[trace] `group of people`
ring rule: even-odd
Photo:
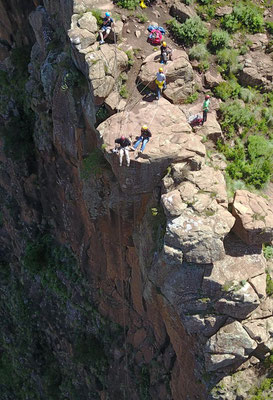
[[[141,135],[133,146],[131,146],[131,142],[127,137],[123,136],[115,140],[115,146],[114,152],[119,152],[120,167],[122,164],[123,158],[125,154],[125,156],[128,168],[130,166],[130,162],[129,149],[135,151],[141,143],[140,154],[144,151],[145,147],[152,135],[151,132],[145,124],[141,129]],[[114,26],[114,22],[109,12],[106,12],[104,17],[102,26],[99,32],[100,38],[100,44],[104,44],[106,38],[110,35],[111,30]],[[163,67],[160,67],[156,75],[155,83],[156,85],[156,97],[157,101],[161,97],[162,91],[166,89],[167,85],[166,80],[166,76],[164,73]],[[168,61],[172,61],[172,51],[171,47],[167,45],[166,41],[163,41],[160,48],[160,64],[166,65]],[[206,94],[203,106],[203,113],[202,126],[207,120],[207,114],[209,110],[210,102],[210,96]]]
[[[125,154],[127,165],[128,168],[130,165],[130,157],[129,152],[130,150],[135,151],[136,151],[139,145],[141,144],[140,153],[144,153],[143,152],[152,135],[150,130],[149,130],[147,125],[143,125],[141,129],[141,133],[136,142],[132,147],[131,145],[131,141],[123,135],[119,138],[115,140],[115,148],[112,152],[119,152],[119,160],[120,166],[122,166],[123,158]]]

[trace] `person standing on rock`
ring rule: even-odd
[[[119,144],[119,158],[120,166],[122,166],[122,163],[124,154],[125,154],[127,165],[128,168],[130,165],[129,146],[131,146],[131,141],[124,136],[122,136],[114,141],[118,146]],[[117,149],[117,146],[114,148]]]
[[[203,115],[202,126],[207,120],[207,114],[209,110],[210,102],[210,96],[208,95],[206,95],[205,98],[203,105]]]
[[[163,69],[161,66],[159,69],[159,72],[157,73],[155,82],[157,86],[157,94],[156,98],[158,101],[161,95],[161,91],[166,89],[166,77],[163,71]]]
[[[152,135],[151,132],[146,125],[143,125],[141,129],[141,135],[136,142],[133,147],[132,150],[136,150],[140,143],[142,143],[142,144],[141,148],[140,153],[143,153],[144,149],[145,149],[146,145],[150,139]]]
[[[160,48],[161,52],[160,63],[163,64],[167,64],[168,59],[169,60],[171,61],[172,59],[172,51],[171,47],[167,46],[167,44],[164,40]]]
[[[111,17],[109,12],[107,12],[106,11],[105,16],[103,19],[103,24],[100,31],[99,30],[100,39],[101,39],[99,43],[102,44],[104,44],[106,39],[110,33],[113,26],[114,26],[114,22],[112,18]]]

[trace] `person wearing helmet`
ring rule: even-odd
[[[99,30],[100,40],[100,44],[104,44],[106,39],[110,33],[113,26],[114,26],[114,22],[112,18],[111,17],[109,12],[107,12],[106,11],[105,16],[103,19],[103,24],[100,31]]]
[[[210,102],[210,97],[209,95],[205,95],[205,99],[203,105],[203,115],[202,126],[207,120],[207,114],[209,110]]]
[[[172,59],[172,51],[171,47],[167,46],[167,44],[164,40],[160,48],[161,52],[160,63],[163,64],[167,64],[168,59],[169,60],[171,61]]]
[[[161,95],[161,91],[166,89],[166,77],[163,71],[163,69],[164,68],[160,67],[158,72],[156,76],[155,82],[157,87],[157,94],[156,98],[158,101]]]
[[[121,137],[115,140],[115,148],[114,152],[116,152],[118,149],[119,155],[119,162],[121,167],[122,165],[122,163],[124,154],[125,154],[127,165],[128,168],[130,165],[129,146],[131,146],[131,143],[129,139],[122,135]]]
[[[141,148],[140,153],[143,153],[144,149],[145,149],[146,145],[150,139],[152,135],[151,132],[146,125],[143,125],[141,129],[141,135],[138,139],[134,145],[132,149],[135,151],[140,144],[141,142],[142,144]]]

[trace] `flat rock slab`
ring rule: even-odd
[[[121,186],[122,190],[131,192],[133,189],[135,193],[143,193],[152,191],[156,183],[160,181],[166,172],[166,168],[172,163],[184,162],[195,165],[203,162],[205,154],[205,147],[201,142],[201,138],[192,134],[191,128],[187,122],[184,114],[178,107],[171,104],[166,100],[162,98],[157,102],[155,101],[151,103],[143,101],[138,104],[132,109],[126,110],[110,117],[97,128],[99,132],[102,144],[106,145],[106,157],[110,164]],[[130,168],[119,167],[117,155],[111,153],[116,138],[122,135],[129,137],[133,143],[140,134],[141,128],[143,124],[147,124],[152,133],[152,137],[147,145],[143,154],[141,154],[135,159],[135,153],[131,152],[131,164]]]

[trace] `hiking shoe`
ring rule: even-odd
[[[105,43],[105,42],[106,41],[102,40],[98,43],[101,45]]]

